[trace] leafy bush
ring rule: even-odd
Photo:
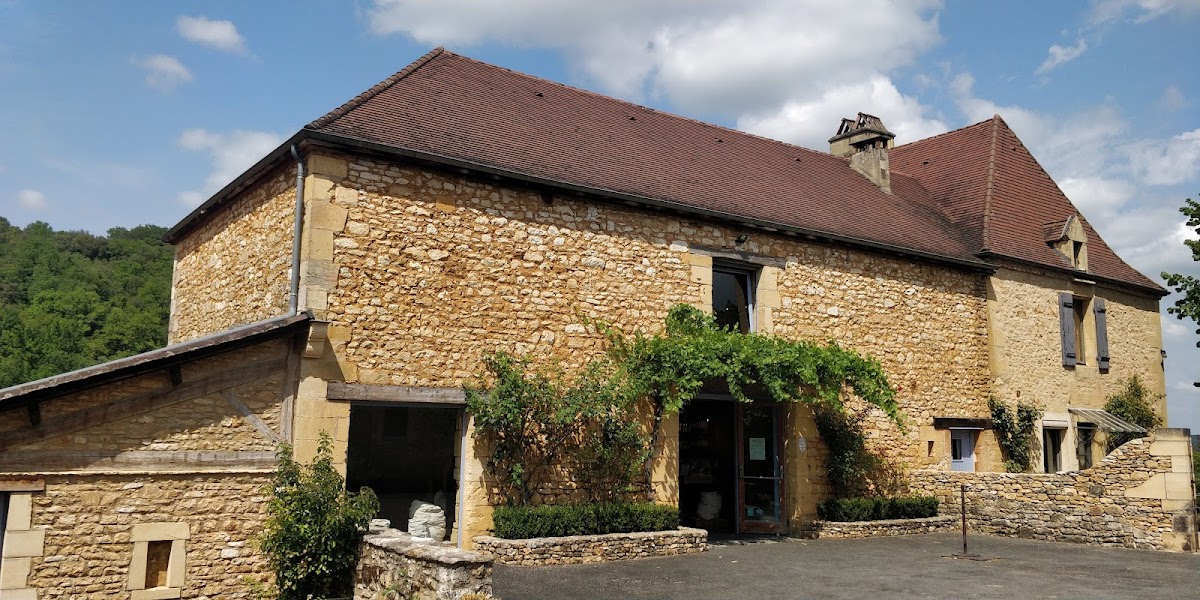
[[[815,422],[821,437],[828,449],[825,460],[829,484],[835,497],[843,498],[879,495],[887,496],[899,493],[906,488],[902,472],[886,459],[874,453],[867,447],[864,427],[865,413],[844,409],[838,409],[822,404],[813,406]]]
[[[1124,420],[1150,430],[1163,425],[1163,419],[1153,411],[1152,401],[1158,399],[1142,383],[1136,374],[1126,381],[1123,390],[1108,397],[1104,410],[1117,417]],[[1115,433],[1108,434],[1108,450],[1111,451],[1133,439],[1144,437],[1145,434],[1135,433]]]
[[[372,489],[364,487],[356,494],[344,490],[344,480],[332,464],[332,443],[328,432],[322,432],[316,457],[311,465],[302,465],[294,461],[291,448],[283,444],[278,452],[279,466],[272,485],[272,497],[267,506],[268,516],[264,533],[259,542],[275,575],[279,600],[302,600],[350,595],[360,539],[368,524],[378,511],[379,501]]]
[[[647,503],[630,503],[614,502],[610,503],[496,507],[493,515],[495,536],[507,539],[524,539],[531,538],[673,530],[679,527],[679,513],[677,507]]]
[[[1027,472],[1031,470],[1034,453],[1034,445],[1037,422],[1041,419],[1043,412],[1039,407],[1018,401],[1015,411],[996,398],[989,398],[988,402],[997,439],[1005,457],[1005,466],[1007,471],[1016,473]]]
[[[822,520],[844,522],[895,519],[913,519],[937,516],[938,500],[934,496],[901,496],[892,498],[874,497],[830,498],[818,504],[818,515]]]

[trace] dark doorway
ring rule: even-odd
[[[737,507],[737,456],[735,412],[736,403],[730,400],[693,400],[680,412],[680,501],[681,517],[684,524],[702,528],[718,533],[733,533],[736,527]]]
[[[435,408],[400,406],[354,405],[351,409],[347,465],[347,486],[351,491],[363,486],[371,487],[379,497],[381,505],[380,518],[390,519],[393,528],[407,531],[409,507],[415,499],[440,506],[445,512],[447,533],[452,531],[455,517],[457,486],[455,479],[456,449],[459,444],[461,410],[456,408]]]

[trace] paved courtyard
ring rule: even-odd
[[[953,534],[930,535],[856,540],[788,540],[714,546],[705,554],[604,564],[552,567],[496,567],[494,581],[495,594],[504,600],[613,599],[671,599],[704,600],[912,598],[942,599],[1085,598],[1089,600],[1164,599],[1200,598],[1200,556],[1098,547],[971,535],[969,550],[987,561],[959,560],[944,557],[961,550],[961,537]]]

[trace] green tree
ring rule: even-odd
[[[173,249],[160,239],[165,229],[147,224],[131,229],[113,228],[103,237],[80,231],[57,232],[44,222],[35,222],[21,229],[0,218],[0,387],[10,386],[161,347],[166,343]]]
[[[1175,274],[1164,272],[1160,274],[1165,280],[1167,285],[1177,293],[1183,294],[1183,298],[1177,299],[1173,307],[1168,307],[1168,313],[1176,315],[1178,319],[1191,318],[1195,324],[1200,325],[1200,278],[1193,275]],[[1193,227],[1200,236],[1200,204],[1189,197],[1179,211],[1189,218],[1186,223],[1188,227]],[[1200,239],[1195,240],[1185,240],[1184,244],[1191,250],[1193,260],[1200,263]],[[1200,380],[1193,384],[1200,388]],[[1195,332],[1200,336],[1200,328]],[[1200,340],[1195,344],[1200,348]]]
[[[1163,425],[1163,418],[1154,411],[1153,404],[1157,399],[1143,384],[1138,376],[1134,375],[1124,382],[1124,386],[1122,390],[1108,397],[1104,410],[1119,418],[1149,430]],[[1144,434],[1132,433],[1110,433],[1108,437],[1108,448],[1110,452],[1114,449],[1133,439],[1144,437]]]

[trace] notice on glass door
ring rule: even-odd
[[[750,460],[766,460],[766,449],[765,438],[760,438],[752,437],[748,439],[749,445],[749,456]]]

